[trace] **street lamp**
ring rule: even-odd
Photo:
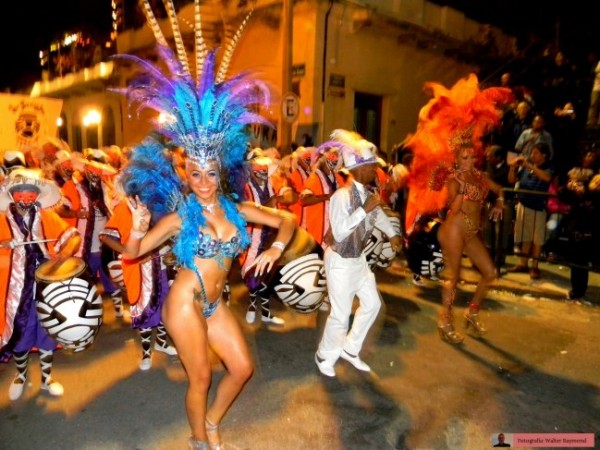
[[[98,148],[101,146],[100,127],[102,119],[102,115],[98,110],[94,109],[89,109],[83,117],[83,125],[86,130],[85,136],[84,147],[91,148]]]

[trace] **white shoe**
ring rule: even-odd
[[[164,353],[170,356],[174,356],[178,354],[176,349],[174,346],[170,345],[166,346],[162,346],[155,342],[154,346],[154,350]]]
[[[256,311],[254,311],[248,310],[246,314],[246,322],[249,324],[251,324],[255,322],[256,316]]]
[[[53,381],[51,379],[50,383],[46,384],[47,383],[42,383],[41,388],[41,390],[47,391],[51,396],[58,397],[63,396],[64,392],[64,390],[63,386],[59,382]]]
[[[328,297],[325,297],[319,307],[319,311],[329,311],[330,309],[330,303]]]
[[[152,361],[151,357],[146,357],[148,358],[143,358],[139,365],[139,367],[141,371],[145,371],[149,370],[152,366]]]
[[[268,315],[265,315],[261,314],[261,320],[266,323],[270,323],[274,325],[284,325],[285,323],[284,319],[283,319],[279,317],[275,316],[269,311]]]
[[[344,350],[341,354],[341,358],[345,360],[351,364],[357,369],[361,371],[368,372],[372,371],[371,370],[371,369],[365,362],[361,360],[359,356],[355,355],[351,355]]]
[[[414,285],[421,287],[425,286],[425,284],[422,280],[421,276],[416,274],[413,274],[412,281]]]
[[[15,401],[21,397],[24,391],[26,382],[23,378],[18,375],[13,381],[9,387],[8,396],[11,401]],[[17,383],[18,380],[22,381],[22,383]]]
[[[326,376],[331,377],[335,377],[336,373],[333,365],[331,364],[325,359],[319,356],[318,352],[316,352],[315,355],[315,361],[318,368],[321,373]]]

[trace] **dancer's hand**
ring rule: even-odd
[[[135,196],[135,198],[130,197],[126,197],[127,204],[129,208],[132,215],[133,226],[132,227],[134,230],[144,232],[148,231],[150,224],[151,214],[147,207],[140,201],[139,196]]]
[[[275,262],[280,258],[282,254],[282,250],[276,247],[272,247],[262,252],[262,253],[257,256],[253,263],[247,268],[247,273],[254,266],[255,274],[259,278],[264,272],[265,274],[270,272]]]
[[[494,222],[496,222],[502,219],[503,215],[503,206],[498,204],[496,204],[492,209],[488,218]]]
[[[456,171],[454,176],[454,180],[458,183],[459,187],[457,192],[461,195],[464,194],[466,181],[465,180],[462,171]]]
[[[377,207],[381,205],[382,202],[380,197],[378,193],[374,193],[368,195],[363,206],[362,206],[364,210],[368,213],[372,211]]]
[[[402,242],[400,236],[394,236],[389,239],[392,249],[395,253],[398,253],[402,248]]]

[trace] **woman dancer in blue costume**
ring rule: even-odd
[[[196,63],[196,80],[191,76],[177,21],[172,1],[165,1],[173,31],[178,57],[170,50],[146,0],[144,4],[147,19],[157,39],[159,56],[168,69],[168,75],[150,63],[133,56],[121,55],[140,64],[146,73],[123,91],[138,108],[151,108],[167,120],[155,120],[154,127],[157,135],[171,146],[183,148],[186,158],[184,195],[177,187],[177,180],[160,142],[148,138],[141,146],[156,146],[155,161],[135,161],[126,168],[121,182],[127,195],[133,218],[133,230],[125,246],[123,260],[138,258],[171,239],[179,269],[163,307],[162,318],[182,362],[189,381],[185,402],[192,435],[187,443],[191,449],[223,449],[218,425],[254,371],[252,359],[238,322],[221,298],[233,258],[248,246],[247,221],[278,229],[276,241],[256,259],[254,266],[257,275],[270,270],[292,237],[295,227],[293,216],[253,204],[240,202],[246,169],[244,156],[248,139],[246,131],[248,124],[266,121],[248,110],[249,106],[268,102],[267,93],[256,80],[251,80],[244,74],[225,80],[230,55],[240,30],[226,49],[219,70],[215,70],[215,52],[206,53],[199,22],[195,25]],[[208,407],[207,400],[211,379],[209,348],[222,360],[227,372],[217,387],[213,403]],[[169,212],[150,228],[149,224],[165,211]],[[200,18],[199,2],[196,0],[196,21]]]

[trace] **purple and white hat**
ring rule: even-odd
[[[366,140],[358,133],[342,129],[336,129],[330,135],[331,140],[337,142],[341,157],[340,162],[342,162],[344,169],[349,170],[368,164],[374,164],[381,165],[381,159],[376,156],[377,148],[373,143]]]

